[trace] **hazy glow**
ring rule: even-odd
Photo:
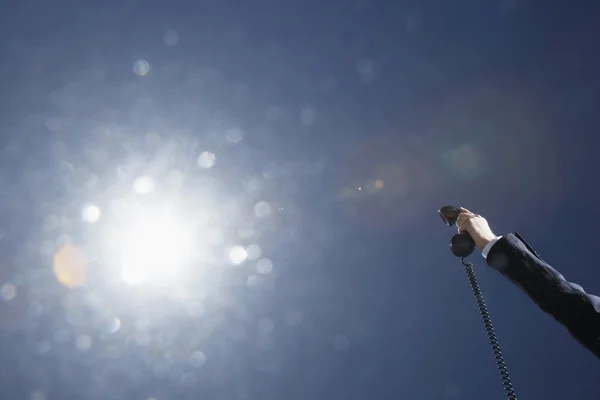
[[[252,244],[246,247],[247,258],[250,260],[257,260],[261,257],[262,252],[261,248],[257,245],[256,244]]]
[[[153,180],[149,177],[145,176],[141,176],[136,179],[133,185],[133,187],[134,191],[140,194],[148,194],[152,192],[154,188],[154,184]]]
[[[138,269],[130,267],[125,267],[121,272],[121,277],[126,284],[133,286],[140,284],[146,279],[146,273],[142,268]]]
[[[183,264],[191,259],[192,253],[192,240],[191,233],[185,226],[168,216],[155,216],[149,215],[145,219],[131,225],[131,229],[124,234],[121,244],[124,250],[122,261],[121,278],[130,285],[137,285],[149,279],[161,279],[177,277]]]

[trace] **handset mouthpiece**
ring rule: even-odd
[[[444,206],[438,210],[440,216],[446,225],[451,226],[453,226],[456,222],[460,213],[460,209],[456,207],[452,206]]]

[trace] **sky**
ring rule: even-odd
[[[463,206],[485,216],[497,235],[517,231],[557,270],[592,293],[600,294],[600,275],[595,264],[598,136],[600,3],[592,1],[477,0],[441,1],[171,1],[135,0],[94,2],[25,0],[5,6],[0,17],[0,387],[1,398],[36,400],[311,399],[502,399],[504,395],[475,302],[462,266],[447,249],[453,230],[443,224],[436,212],[443,205]],[[474,254],[472,258],[519,399],[588,399],[600,397],[598,361],[518,289]]]

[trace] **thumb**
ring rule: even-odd
[[[472,212],[467,209],[463,207],[460,207],[459,209],[460,211],[465,213],[472,214]]]

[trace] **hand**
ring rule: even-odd
[[[461,207],[459,216],[456,223],[459,233],[466,232],[471,236],[474,241],[476,246],[479,250],[483,250],[485,246],[497,237],[492,231],[489,226],[487,220],[480,215],[472,213],[471,211]]]

